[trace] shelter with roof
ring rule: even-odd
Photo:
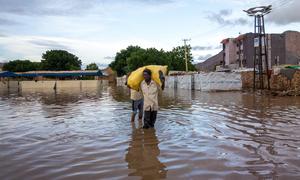
[[[95,77],[95,78],[104,76],[102,72],[99,70],[90,70],[88,71],[37,71],[21,72],[13,73],[15,72],[4,71],[0,72],[0,78],[26,78],[37,79],[35,78],[44,79],[48,78],[63,79],[75,79],[85,77]]]

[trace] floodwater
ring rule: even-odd
[[[172,90],[168,89],[162,94],[161,105],[155,129],[145,130],[141,129],[138,121],[134,124],[130,123],[131,104],[128,98],[128,90],[121,87],[106,87],[99,89],[79,90],[75,89],[55,92],[0,92],[0,179],[90,179],[229,179],[300,179],[300,97],[269,97],[240,92],[229,92],[207,93],[183,90]]]

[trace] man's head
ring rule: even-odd
[[[143,76],[146,82],[152,81],[151,80],[151,73],[152,75],[151,70],[147,69],[146,68],[143,72]]]

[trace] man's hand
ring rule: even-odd
[[[164,90],[165,86],[165,78],[162,71],[159,71],[159,77],[162,84],[162,85],[161,89]]]

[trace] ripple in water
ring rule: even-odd
[[[300,179],[300,97],[258,97],[252,94],[238,92],[208,93],[193,91],[167,89],[163,94],[160,102],[161,107],[155,129],[145,130],[141,129],[141,121],[133,124],[129,122],[131,106],[127,89],[119,87],[106,87],[98,89],[51,92],[28,92],[16,93],[0,92],[0,179],[171,179]]]

